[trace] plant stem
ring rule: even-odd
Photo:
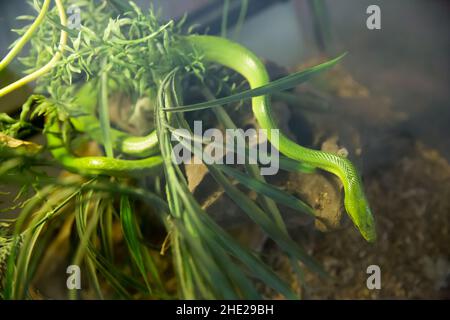
[[[111,140],[110,127],[110,121],[108,103],[108,82],[107,71],[104,69],[101,75],[100,88],[100,98],[99,115],[102,132],[103,137],[103,141],[107,158],[113,158],[114,156],[113,149]]]
[[[45,17],[47,10],[48,12],[49,5],[51,0],[45,0],[45,1],[40,11],[38,16],[30,27],[20,39],[3,59],[0,63],[0,71],[1,71],[8,66],[10,62],[14,59],[24,46],[30,39],[33,34],[41,24]]]
[[[242,0],[241,4],[241,8],[239,14],[238,20],[235,26],[233,37],[236,41],[240,35],[240,34],[243,24],[244,24],[248,9],[248,0]]]
[[[50,71],[54,67],[61,57],[64,51],[65,46],[67,41],[67,33],[62,30],[60,37],[59,49],[57,53],[53,57],[46,65],[32,73],[9,85],[1,89],[0,90],[0,98],[13,91],[35,80]],[[67,19],[64,7],[61,0],[55,0],[59,15],[61,24],[65,26],[67,25]]]
[[[223,11],[222,15],[221,32],[221,37],[222,37],[226,38],[227,34],[227,30],[229,7],[229,0],[224,0]]]

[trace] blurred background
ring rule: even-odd
[[[197,31],[202,33],[223,34],[240,42],[274,65],[277,72],[282,74],[297,70],[344,52],[348,53],[339,67],[308,84],[309,89],[320,93],[332,107],[330,112],[301,114],[291,107],[286,126],[302,143],[324,149],[330,142],[346,148],[363,173],[368,195],[377,219],[380,240],[374,245],[368,245],[350,228],[341,228],[308,234],[309,249],[312,255],[324,264],[335,280],[323,281],[307,273],[310,289],[309,298],[450,298],[450,165],[450,106],[449,102],[450,6],[446,0],[342,0],[338,1],[290,0],[246,0],[246,22],[237,30],[235,25],[243,9],[241,0],[166,0],[161,1],[135,1],[144,8],[151,4],[160,9],[164,19],[178,19],[188,13],[187,25],[198,24]],[[30,13],[25,1],[0,1],[0,55],[5,56],[8,45],[17,38],[10,30],[22,25],[14,17]],[[32,90],[28,88],[0,99],[0,112],[14,113]],[[368,290],[365,284],[367,266],[373,264],[380,265],[382,273],[382,290]],[[366,26],[367,6],[377,4],[381,9],[381,30],[369,30]],[[263,244],[267,259],[281,271],[288,263],[278,256],[274,245],[268,242]],[[20,75],[20,64],[15,62],[10,69],[0,75],[0,86],[4,85]],[[291,234],[304,233],[304,225],[291,226]],[[226,35],[223,27],[224,8],[227,13]]]

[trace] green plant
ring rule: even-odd
[[[181,167],[171,160],[173,149],[172,136],[179,127],[190,131],[188,111],[195,111],[195,116],[202,116],[199,110],[210,109],[225,129],[237,127],[223,106],[251,99],[255,117],[262,128],[271,129],[277,127],[271,116],[269,95],[295,86],[337,63],[341,57],[270,83],[265,67],[255,55],[241,46],[223,38],[181,33],[181,23],[170,22],[161,25],[153,9],[145,14],[133,3],[127,4],[119,0],[97,3],[85,0],[55,1],[56,7],[49,10],[49,0],[40,5],[38,1],[32,2],[39,14],[31,27],[22,31],[23,35],[0,65],[4,67],[18,54],[25,42],[31,41],[31,52],[21,61],[29,68],[24,78],[0,90],[0,97],[33,80],[37,80],[36,94],[30,97],[17,120],[5,114],[0,119],[0,128],[4,137],[0,142],[0,180],[25,184],[17,198],[22,209],[9,240],[4,242],[1,257],[7,268],[2,278],[4,298],[24,298],[29,296],[30,285],[53,236],[68,224],[75,227],[79,243],[71,255],[72,263],[86,267],[90,283],[98,298],[103,298],[106,292],[117,298],[145,297],[160,298],[262,298],[255,288],[253,278],[257,278],[289,299],[299,297],[259,257],[232,238],[203,210],[191,192]],[[293,267],[301,282],[303,265],[323,275],[324,271],[301,247],[290,238],[276,203],[286,203],[301,214],[314,214],[313,209],[299,199],[267,183],[260,174],[258,165],[247,165],[239,169],[215,164],[206,166],[214,179],[243,211],[268,234],[289,257]],[[345,185],[345,208],[363,236],[371,242],[375,239],[374,225],[358,174],[348,159],[302,147],[282,135],[278,147],[288,158],[281,158],[280,165],[283,170],[313,171],[317,167],[337,175]],[[149,125],[146,136],[135,136],[111,127],[109,106],[113,93],[120,93],[134,101],[146,97],[152,100],[155,123]],[[144,221],[156,217],[166,230],[179,290],[171,291],[164,282],[158,266],[160,255],[146,244],[141,230]],[[80,6],[86,15],[80,30],[68,30],[64,7],[68,4]],[[93,139],[103,146],[106,155],[84,157],[75,155],[78,146]],[[125,247],[132,265],[129,269],[116,255],[116,241],[112,231],[115,225],[120,225]],[[222,65],[244,76],[252,89],[238,92],[229,74],[218,72],[214,64]],[[76,174],[67,178],[47,176],[41,166],[60,166]],[[48,144],[43,147],[21,140],[30,131],[44,132]],[[199,88],[208,101],[183,107],[183,102],[195,89]],[[231,182],[230,178],[261,195],[255,202]],[[146,203],[151,210],[151,218],[132,208],[135,201]],[[39,117],[45,118],[43,128],[36,128],[32,120]],[[223,96],[227,91],[232,93],[216,100],[212,92]],[[51,151],[51,161],[43,156],[46,150]],[[150,183],[145,183],[142,176],[151,176]],[[70,298],[77,298],[76,292],[69,291]],[[114,199],[117,194],[121,197],[118,204]],[[166,252],[166,241],[160,251]],[[190,149],[194,154],[202,150]]]

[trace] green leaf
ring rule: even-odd
[[[200,219],[204,220],[207,226],[207,230],[210,234],[210,237],[215,237],[220,244],[237,259],[243,263],[250,271],[254,276],[282,294],[288,299],[295,299],[297,298],[294,292],[290,289],[288,285],[281,280],[268,266],[251,252],[239,244],[222,229],[207,215],[199,215]]]
[[[323,276],[327,276],[322,267],[311,257],[296,243],[287,235],[252,201],[243,193],[232,184],[219,170],[212,166],[209,166],[210,172],[214,179],[222,186],[229,197],[256,223],[287,253],[298,259],[313,271]]]
[[[105,149],[107,157],[112,158],[114,157],[112,140],[111,137],[111,129],[109,116],[108,99],[108,79],[106,70],[104,70],[101,76],[100,91],[100,106],[99,115],[102,134],[103,138],[103,142]]]
[[[285,192],[267,183],[250,177],[240,171],[225,165],[216,165],[215,167],[236,180],[248,188],[253,190],[259,193],[269,197],[279,203],[301,212],[306,213],[312,216],[316,216],[314,210],[308,205],[296,197]]]
[[[85,238],[87,239],[86,249],[89,258],[94,263],[95,267],[116,292],[123,298],[130,299],[131,297],[125,288],[127,286],[132,286],[141,290],[143,290],[141,285],[121,272],[114,264],[104,257],[100,251],[93,243],[94,239]],[[84,209],[81,205],[76,214],[76,225],[78,234],[80,239],[84,239],[87,232],[87,216],[92,208],[90,205],[91,201],[94,206],[93,214],[97,216],[101,214],[99,210],[95,210],[99,203],[89,195],[87,204]],[[99,219],[95,216],[90,219]]]
[[[323,71],[330,68],[340,61],[347,53],[343,54],[326,62],[299,72],[295,73],[271,82],[266,85],[253,89],[248,90],[222,98],[212,100],[191,105],[175,107],[163,108],[163,110],[173,112],[180,112],[195,111],[219,106],[239,101],[250,98],[273,93],[291,88],[309,80],[309,79]]]
[[[149,283],[147,278],[147,274],[144,259],[141,249],[141,244],[139,238],[139,232],[136,220],[135,221],[134,213],[132,212],[128,196],[122,195],[120,202],[120,216],[121,224],[125,240],[127,244],[129,251],[139,270],[145,282],[149,292],[151,294],[152,291]]]

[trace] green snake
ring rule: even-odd
[[[365,239],[370,242],[375,241],[376,237],[374,219],[364,192],[361,178],[353,164],[347,159],[330,153],[309,149],[301,146],[291,140],[280,132],[278,147],[281,153],[288,157],[314,167],[322,169],[338,176],[343,185],[345,194],[344,201],[345,208],[348,214]],[[246,78],[252,89],[268,84],[270,80],[265,66],[257,56],[244,47],[225,38],[209,36],[191,36],[186,39],[194,46],[203,52],[205,60],[217,63],[232,69]],[[269,97],[265,95],[252,98],[252,106],[253,112],[261,128],[268,129],[268,137],[270,141],[270,129],[278,129],[271,112],[271,106]]]
[[[115,143],[114,147],[122,153],[132,156],[148,158],[133,160],[126,160],[104,157],[77,157],[71,154],[69,150],[60,137],[60,128],[55,115],[48,118],[46,127],[48,144],[54,157],[70,170],[87,174],[97,174],[122,175],[151,173],[159,170],[162,160],[161,156],[154,155],[158,150],[158,144],[156,132],[143,137],[130,136],[117,130],[112,130],[111,135]],[[313,168],[319,168],[334,174],[339,177],[344,187],[345,196],[344,203],[346,210],[350,217],[365,239],[371,242],[375,240],[376,236],[373,217],[363,190],[361,178],[353,165],[348,159],[332,154],[302,147],[280,133],[278,149],[286,156]],[[263,63],[252,52],[237,44],[224,38],[209,36],[192,35],[184,38],[185,43],[202,53],[204,60],[222,65],[232,69],[246,78],[252,88],[256,88],[269,83],[269,76]],[[268,137],[271,141],[270,129],[278,129],[271,113],[270,101],[268,96],[259,96],[252,98],[252,106],[253,112],[261,128],[269,130]],[[47,65],[18,81],[0,90],[0,97],[37,78],[52,69],[63,53],[67,37],[66,31],[61,31],[60,50]],[[71,119],[75,128],[81,131],[90,133],[93,138],[99,139],[98,122],[94,114]],[[38,19],[6,58],[0,62],[3,69],[29,39],[31,35],[40,22]],[[61,0],[55,0],[59,13],[62,25],[66,25],[66,18]],[[79,93],[80,102],[82,106],[84,97],[86,104],[94,102],[88,91]],[[46,10],[50,1],[46,1]]]
[[[330,153],[310,149],[300,146],[280,132],[278,147],[281,153],[290,158],[315,168],[319,168],[335,175],[341,180],[345,192],[344,205],[348,214],[365,239],[370,242],[375,241],[376,236],[373,216],[363,190],[362,180],[353,164],[346,158]],[[225,38],[199,35],[192,35],[185,38],[186,42],[201,52],[205,61],[219,64],[229,68],[244,76],[249,83],[251,88],[256,88],[269,83],[269,78],[266,68],[260,59],[246,48]],[[92,157],[78,158],[68,155],[62,144],[55,135],[47,135],[51,146],[61,146],[53,149],[53,155],[68,168],[73,170],[91,173],[120,174],[124,172],[150,172],[161,164],[161,158],[157,156],[139,160],[122,160],[100,157]],[[112,135],[115,140],[115,147],[123,153],[133,156],[147,156],[154,153],[158,146],[157,136],[154,131],[147,136],[139,137],[130,136],[117,130],[112,130]],[[252,109],[260,127],[269,131],[278,128],[271,113],[270,98],[266,95],[252,98]],[[74,120],[75,126],[82,131],[89,131],[88,127],[94,128],[98,127],[98,122],[93,114]],[[56,124],[52,129],[58,129]],[[90,96],[84,93],[83,97]],[[93,135],[99,137],[98,133]],[[270,133],[268,139],[271,140]]]

